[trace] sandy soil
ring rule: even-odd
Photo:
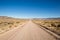
[[[20,28],[14,29],[1,35],[0,36],[0,40],[56,40],[54,37],[45,31],[43,29],[39,28],[39,26],[35,24],[31,21],[29,21],[29,22],[25,24],[25,25]]]

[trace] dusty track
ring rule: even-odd
[[[0,35],[0,40],[56,40],[54,37],[42,29],[38,27],[39,26],[35,24],[31,21],[30,21],[22,27],[20,28],[15,29],[15,31],[13,28],[13,30],[6,33],[2,35]]]

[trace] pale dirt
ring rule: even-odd
[[[14,30],[14,29],[1,35],[0,36],[0,40],[57,40],[55,38],[44,30],[39,27],[39,26],[35,24],[31,21],[29,21],[29,22],[25,24],[25,25],[20,28],[18,28]]]

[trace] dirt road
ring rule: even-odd
[[[14,29],[1,35],[0,36],[0,40],[56,40],[54,37],[42,29],[38,27],[39,26],[35,24],[31,21],[29,21],[29,22],[20,28],[18,28],[14,30]]]

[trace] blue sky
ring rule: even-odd
[[[0,16],[9,16],[19,18],[45,18],[56,17],[60,17],[60,0],[0,0]]]

